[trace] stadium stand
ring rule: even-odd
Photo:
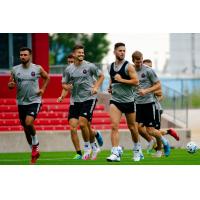
[[[43,104],[40,112],[35,122],[35,126],[37,130],[42,131],[50,131],[57,130],[55,131],[69,130],[69,126],[67,118],[69,106],[69,98],[66,98],[62,103],[58,103],[56,98],[46,98],[44,99],[43,100]],[[1,98],[0,101],[0,131],[22,131],[23,129],[20,123],[18,116],[18,110],[16,104],[16,100],[11,98],[12,99],[5,99]],[[93,115],[92,127],[99,130],[107,130],[111,128],[110,123],[109,113],[104,109],[104,105],[102,104],[97,104]],[[124,117],[123,117],[120,124],[120,129],[127,129],[126,121]]]

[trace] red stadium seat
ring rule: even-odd
[[[48,98],[50,99],[43,99],[43,104],[41,109],[35,122],[35,126],[37,130],[44,131],[59,131],[70,130],[67,117],[68,115],[70,98],[65,98],[63,102],[58,104],[57,99]],[[20,122],[18,116],[18,110],[15,99],[6,99],[0,98],[0,131],[23,131],[23,127],[20,124]],[[109,130],[111,129],[109,113],[104,110],[104,105],[101,105],[97,104],[93,114],[92,126],[97,129],[102,130]],[[124,117],[123,117],[120,124],[119,128],[122,129],[127,129],[126,121]]]

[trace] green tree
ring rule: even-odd
[[[107,54],[109,50],[109,46],[110,42],[106,39],[107,34],[105,33],[95,33],[91,34],[79,33],[57,33],[53,34],[49,34],[50,49],[50,64],[54,65],[57,64],[63,64],[67,63],[65,58],[72,50],[75,44],[82,44],[85,48],[85,59],[92,62],[97,63],[101,63],[104,57]]]

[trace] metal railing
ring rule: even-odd
[[[167,87],[166,85],[162,85],[163,94],[164,98],[161,103],[165,113],[171,116],[175,124],[181,122],[187,129],[188,127],[188,95],[177,91],[172,88]]]
[[[65,65],[51,65],[50,68],[50,74],[62,74],[67,66],[67,64]],[[102,64],[96,63],[98,64],[94,64],[99,68],[102,69],[103,64]]]

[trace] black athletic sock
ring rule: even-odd
[[[82,152],[80,150],[75,152],[78,152],[76,153],[82,156]]]

